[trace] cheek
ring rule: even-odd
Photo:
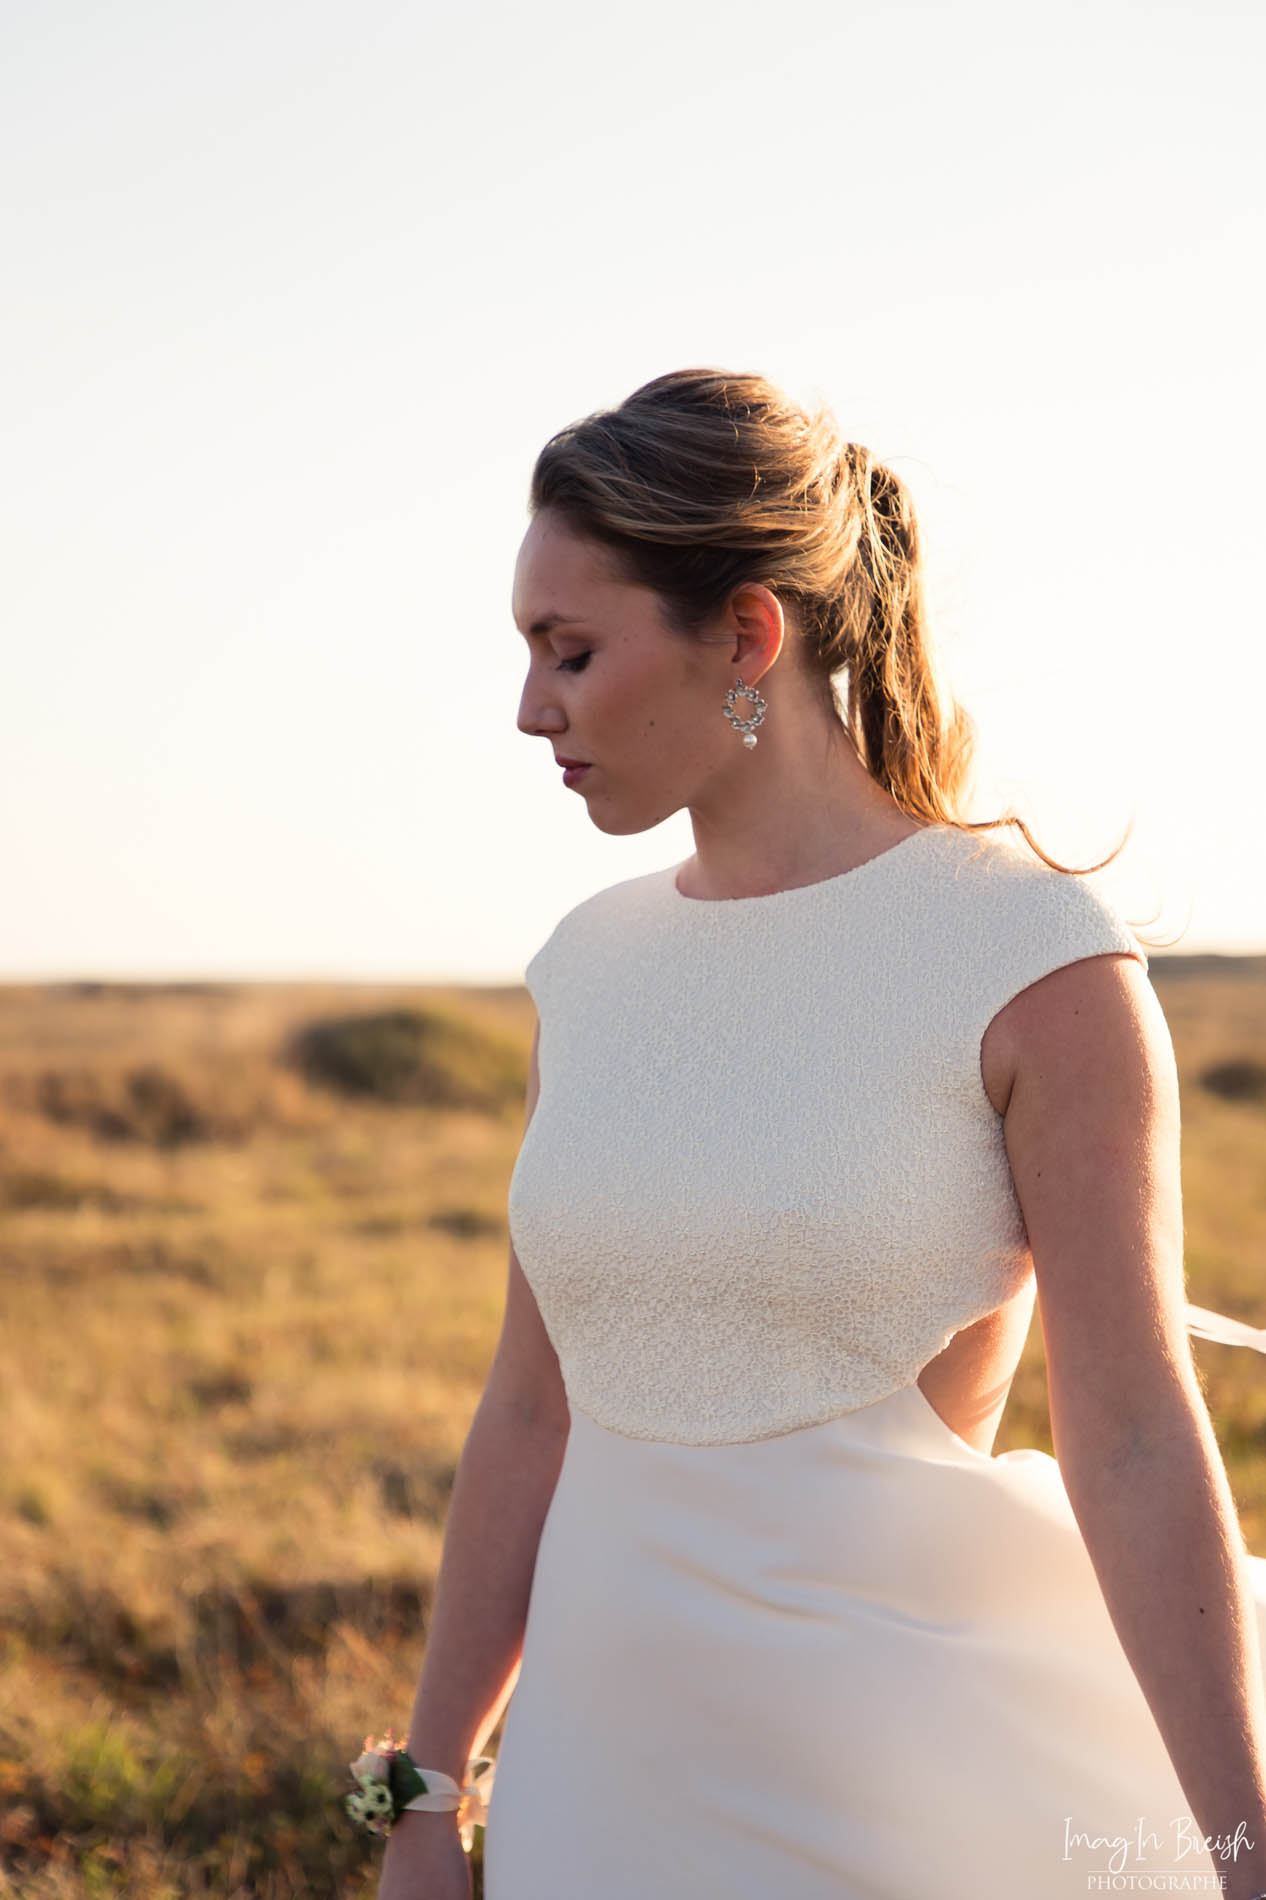
[[[707,694],[701,701],[700,682],[679,653],[660,651],[649,653],[617,648],[585,691],[584,718],[600,719],[606,732],[616,734],[643,755],[647,748],[662,748],[672,756],[698,732],[700,720],[707,717]]]
[[[644,662],[613,660],[612,664],[603,667],[600,676],[595,676],[585,691],[589,709],[608,726],[633,731],[644,729],[650,719],[659,717],[663,688],[648,670]]]
[[[676,655],[657,654],[651,664],[644,660],[621,670],[618,676],[618,694],[629,723],[642,732],[666,739],[690,730],[700,718],[699,685]]]

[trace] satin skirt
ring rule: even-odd
[[[986,1455],[951,1432],[915,1384],[828,1422],[757,1442],[704,1447],[629,1439],[576,1412],[538,1551],[518,1681],[507,1710],[484,1838],[485,1900],[948,1900],[1067,1900],[1091,1892],[1218,1892],[1233,1850],[1204,1847],[1151,1712],[1114,1629],[1055,1459],[1033,1448]],[[1264,1655],[1266,1651],[1266,1559],[1246,1556]]]

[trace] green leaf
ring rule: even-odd
[[[397,1815],[417,1795],[428,1792],[428,1784],[423,1776],[405,1754],[398,1752],[391,1756],[389,1766],[391,1793]]]

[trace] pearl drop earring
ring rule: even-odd
[[[739,676],[725,697],[723,708],[726,717],[736,731],[742,734],[745,747],[754,748],[758,742],[753,729],[764,719],[767,708],[767,702],[754,687],[746,687]],[[750,717],[743,717],[734,710],[736,699],[743,696],[753,703],[754,710]]]

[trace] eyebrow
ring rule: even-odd
[[[531,624],[526,637],[546,634],[558,625],[582,624],[582,617],[567,616],[557,613],[551,613],[543,616]]]

